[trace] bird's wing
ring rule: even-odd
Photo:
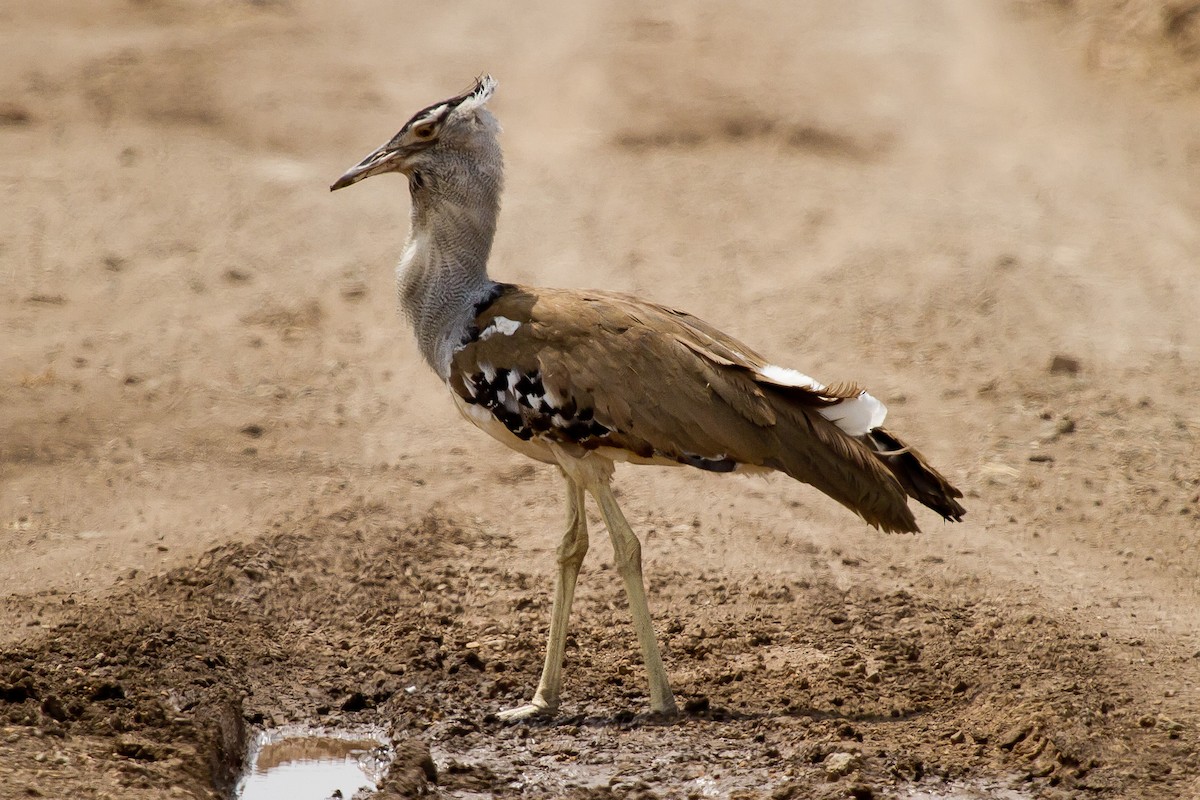
[[[844,396],[770,381],[761,374],[766,361],[744,345],[692,316],[616,293],[532,289],[508,286],[478,314],[474,335],[452,358],[450,386],[465,404],[484,408],[520,439],[539,438],[586,450],[615,447],[637,460],[685,464],[715,471],[730,471],[741,465],[776,469],[811,484],[876,524],[889,529],[915,529],[901,486],[867,447],[822,416],[820,410]]]

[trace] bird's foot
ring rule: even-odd
[[[665,704],[658,708],[652,708],[649,714],[649,721],[653,723],[667,724],[677,722],[680,718],[680,712],[672,700],[669,704]]]
[[[497,712],[498,719],[504,722],[512,722],[539,717],[550,717],[555,715],[557,708],[536,700],[518,707]]]

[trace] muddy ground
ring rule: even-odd
[[[0,798],[222,797],[255,725],[381,723],[403,746],[385,792],[395,796],[894,798],[921,796],[1167,798],[1200,796],[1200,281],[1200,15],[1190,3],[1137,2],[698,3],[441,4],[65,0],[0,8],[0,304]],[[891,406],[890,423],[967,491],[968,520],[952,527],[924,513],[921,536],[881,536],[814,491],[783,479],[724,478],[689,470],[620,469],[620,498],[643,539],[651,604],[684,719],[670,726],[648,718],[641,662],[599,520],[572,622],[563,713],[554,721],[503,726],[493,714],[529,698],[538,678],[563,501],[557,475],[508,452],[460,420],[395,314],[390,272],[407,232],[404,183],[383,178],[330,197],[327,183],[392,134],[412,111],[462,88],[480,71],[495,73],[510,178],[492,272],[509,281],[630,290],[701,315],[784,363],[826,380],[858,379]]]

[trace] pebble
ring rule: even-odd
[[[826,774],[832,777],[840,777],[845,775],[858,768],[860,763],[860,759],[857,755],[846,752],[836,752],[827,756],[823,762],[823,766]]]
[[[1019,724],[1014,726],[999,739],[998,744],[1001,749],[1006,750],[1011,750],[1018,744],[1026,739],[1033,729],[1027,724]]]

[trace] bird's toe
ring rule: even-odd
[[[496,715],[498,719],[504,722],[514,722],[537,717],[549,717],[554,715],[557,709],[544,704],[532,702],[514,708],[501,711]]]

